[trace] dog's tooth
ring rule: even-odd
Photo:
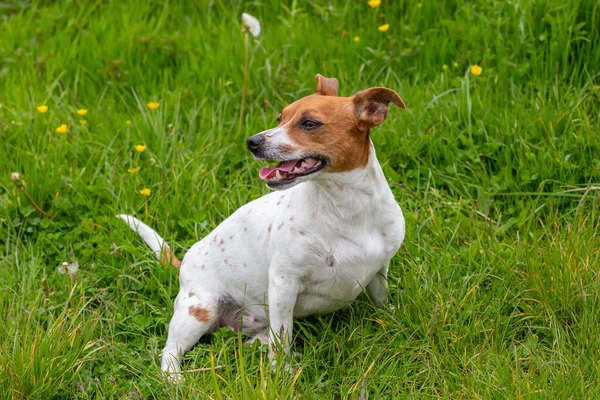
[[[276,170],[275,179],[278,180],[282,179],[282,176],[279,170]]]

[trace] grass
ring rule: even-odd
[[[209,1],[194,5],[179,1],[15,1],[0,4],[0,244],[0,393],[8,398],[372,398],[592,398],[600,396],[600,234],[600,5],[594,0],[483,1],[471,0],[384,1],[377,10],[363,2]],[[343,96],[374,85],[391,87],[402,95],[408,110],[391,109],[388,120],[371,134],[385,172],[407,219],[407,238],[390,269],[391,308],[377,309],[362,295],[348,311],[295,321],[295,373],[271,369],[263,348],[242,346],[242,338],[223,330],[204,340],[184,357],[185,380],[176,386],[162,382],[158,362],[178,285],[176,271],[160,265],[143,245],[114,215],[123,212],[139,215],[165,236],[179,256],[241,205],[267,192],[257,177],[259,166],[245,149],[244,138],[272,126],[281,107],[314,90],[316,73],[338,77]],[[243,11],[259,17],[264,32],[250,43],[250,72],[242,133],[236,136],[243,76],[244,42],[239,19]],[[53,219],[42,217],[9,179],[14,171],[19,172],[33,201]],[[72,278],[58,273],[57,266],[71,260],[70,245],[81,268]],[[468,71],[475,63],[484,69],[478,77]],[[69,126],[65,135],[54,131],[63,123]],[[161,103],[154,111],[145,105],[152,100]],[[141,143],[148,147],[141,154],[133,148]],[[36,111],[41,104],[49,105],[46,114]],[[138,190],[152,189],[147,200]],[[387,33],[376,29],[389,22]]]

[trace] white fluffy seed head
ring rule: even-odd
[[[254,37],[256,37],[260,34],[261,30],[260,22],[253,16],[249,14],[245,13],[242,14],[242,19],[244,28],[248,30]]]

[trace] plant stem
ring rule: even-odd
[[[238,130],[235,136],[237,136],[241,133],[242,127],[244,109],[246,93],[247,81],[249,61],[249,33],[246,29],[244,32],[244,49],[245,53],[244,64],[244,72],[242,88],[242,96],[240,110],[238,126]]]

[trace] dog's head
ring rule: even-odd
[[[393,90],[381,87],[375,87],[361,91],[350,97],[338,97],[338,79],[325,77],[316,74],[317,86],[315,93],[300,99],[284,108],[278,118],[278,126],[247,138],[247,144],[255,158],[263,160],[275,160],[279,162],[275,167],[262,167],[259,175],[271,189],[283,190],[324,173],[339,173],[365,167],[369,158],[370,146],[369,132],[371,128],[381,124],[387,117],[389,102],[405,109],[404,101]]]

